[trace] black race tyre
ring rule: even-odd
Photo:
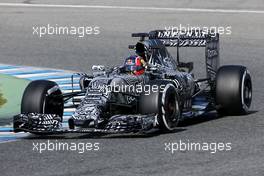
[[[251,103],[252,99],[252,86],[251,77],[249,72],[246,67],[242,66],[237,66],[231,65],[229,66],[223,66],[218,70],[216,80],[216,98],[217,110],[220,114],[225,115],[235,115],[244,114],[248,113]]]
[[[175,130],[177,126],[181,116],[181,112],[179,104],[179,99],[177,91],[174,85],[170,83],[166,82],[158,81],[156,82],[151,84],[151,86],[157,86],[159,87],[158,91],[153,91],[148,95],[142,95],[139,102],[139,107],[140,113],[144,114],[148,114],[155,113],[157,117],[158,127],[163,131],[167,132]]]
[[[51,114],[55,114],[60,116],[61,118],[63,115],[63,111],[64,105],[62,96],[60,96],[62,93],[59,88],[57,84],[55,82],[44,80],[36,80],[38,81],[33,81],[29,83],[29,84],[26,88],[23,95],[21,105],[21,113],[36,113]]]

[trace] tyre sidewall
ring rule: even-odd
[[[174,131],[177,126],[180,119],[180,113],[179,99],[176,88],[175,87],[173,84],[170,83],[165,86],[164,90],[160,92],[160,102],[158,118],[157,118],[158,120],[159,128],[164,131]],[[174,96],[175,100],[175,106],[176,112],[175,110],[174,114],[176,118],[174,122],[169,122],[167,118],[168,118],[168,114],[166,114],[166,106],[168,106],[168,99],[172,97],[169,96]]]
[[[246,67],[240,66],[224,66],[219,69],[219,70],[217,74],[216,85],[216,104],[220,107],[216,110],[222,114],[224,113],[231,114],[244,114],[248,112],[251,102],[247,105],[245,104],[244,100],[244,90],[245,82],[249,80],[251,87],[251,93],[252,91],[252,86],[250,74]]]
[[[43,80],[37,80],[39,81],[34,81],[29,84],[25,90],[22,98],[21,107],[21,113],[43,113],[52,114],[54,113],[60,116],[64,115],[63,114],[63,106],[57,108],[56,112],[51,112],[49,108],[52,105],[47,105],[47,101],[48,97],[49,96],[53,94],[59,95],[61,92],[56,83],[51,81]],[[63,99],[59,99],[59,101],[63,101]]]

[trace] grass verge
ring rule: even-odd
[[[0,74],[0,119],[4,119],[11,118],[12,116],[17,114],[20,113],[21,97],[22,99],[23,92],[26,86],[28,85],[29,81],[2,74]]]

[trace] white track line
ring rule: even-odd
[[[19,7],[37,7],[60,8],[85,8],[104,9],[117,9],[136,10],[142,10],[161,11],[178,11],[197,12],[216,13],[247,13],[260,14],[264,14],[264,11],[262,10],[257,10],[237,9],[220,9],[200,8],[169,8],[163,7],[165,8],[159,7],[146,7],[126,6],[113,6],[93,5],[76,5],[56,4],[32,4],[14,3],[0,3],[0,6]]]
[[[54,76],[61,75],[63,76],[65,73],[59,72],[50,72],[46,73],[42,73],[30,74],[14,75],[13,76],[20,78],[28,78],[39,77],[44,76],[42,77],[47,76],[52,76],[56,75]]]
[[[47,79],[51,81],[56,81],[54,82],[59,81],[69,81],[71,84],[71,80],[73,79],[69,78],[61,78],[57,79]],[[78,77],[74,77],[73,80],[78,80],[81,78]]]
[[[0,70],[0,73],[8,73],[18,71],[25,71],[23,70],[27,71],[33,68],[20,67],[22,68],[16,68],[8,69],[4,69]]]
[[[73,90],[71,90],[61,90],[65,93],[71,93],[72,91]],[[74,90],[73,91],[74,92],[79,92],[81,90]]]
[[[74,112],[75,110],[75,108],[68,108],[63,110],[65,111],[63,112]]]
[[[73,85],[71,84],[58,84],[60,88],[61,87],[71,87]],[[74,87],[75,85],[75,87],[80,85],[78,84],[73,84]]]
[[[82,99],[86,96],[75,96],[74,99]]]
[[[12,140],[0,141],[0,144],[14,142],[19,141],[19,139],[10,139]]]

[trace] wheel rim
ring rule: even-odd
[[[252,87],[250,79],[246,79],[244,83],[244,88],[243,92],[244,104],[248,107],[250,106],[252,98]]]
[[[171,85],[171,88],[174,88],[174,91],[170,92],[169,94],[165,93],[163,97],[163,101],[164,99],[165,101],[163,105],[163,112],[162,119],[163,117],[163,122],[165,126],[168,130],[174,130],[177,126],[179,119],[180,114],[178,101],[177,100],[177,94],[175,89],[173,85]],[[165,90],[167,90],[166,87]]]
[[[177,114],[175,114],[176,110],[176,101],[175,97],[171,97],[173,96],[169,97],[167,104],[165,107],[166,114],[170,117],[174,117],[173,116]]]

